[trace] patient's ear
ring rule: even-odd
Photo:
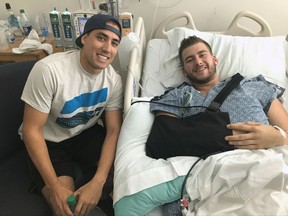
[[[218,58],[215,56],[213,56],[213,60],[215,65],[219,64],[218,63]]]
[[[182,68],[182,72],[185,77],[187,76],[187,73],[186,73],[184,68]]]

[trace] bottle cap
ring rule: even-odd
[[[67,199],[67,203],[70,205],[76,204],[76,197],[74,195],[70,195]]]
[[[20,9],[20,13],[25,13],[25,10],[24,9]]]
[[[9,3],[5,3],[5,6],[7,10],[11,9],[11,7]]]

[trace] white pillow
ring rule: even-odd
[[[215,56],[218,58],[219,62],[217,68],[221,80],[231,76],[238,72],[247,77],[248,78],[253,77],[261,73],[267,80],[285,88],[287,82],[286,71],[285,48],[287,43],[284,36],[270,37],[252,37],[236,36],[222,35],[214,33],[202,32],[182,27],[174,28],[167,32],[167,36],[170,43],[171,49],[170,58],[165,61],[165,65],[166,71],[163,72],[167,78],[161,82],[166,87],[176,86],[181,83],[183,78],[181,70],[179,66],[178,51],[181,41],[188,36],[195,35],[203,39],[209,43]]]

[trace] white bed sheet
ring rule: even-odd
[[[145,194],[145,189],[151,189],[155,186],[174,180],[181,176],[185,176],[191,166],[197,159],[197,157],[178,157],[168,158],[167,160],[161,159],[156,160],[146,156],[145,149],[145,144],[150,132],[154,118],[154,115],[149,112],[149,103],[135,103],[131,106],[127,115],[124,120],[118,142],[117,149],[117,153],[115,161],[115,168],[114,172],[118,174],[114,178],[114,195],[113,199],[115,206],[115,214],[123,216],[129,215],[143,215],[159,205],[166,203],[169,197],[176,199],[175,196],[180,197],[180,191],[182,179],[178,180],[181,183],[176,182],[172,183],[177,192],[170,190],[171,188],[167,187],[166,190],[162,190],[157,191],[157,187],[152,190],[156,195],[150,199],[146,199],[145,203],[141,203],[139,199],[140,206],[138,206],[134,203],[131,205],[130,201],[120,204],[119,200],[124,197],[128,200],[130,195],[133,202],[135,201],[132,195],[139,193]],[[136,100],[148,100],[152,98],[133,98]],[[156,197],[158,193],[160,197]],[[135,210],[134,214],[131,211]]]
[[[230,151],[212,156],[201,162],[194,169],[187,181],[186,188],[189,195],[192,201],[189,210],[185,215],[189,216],[206,215],[214,216],[221,215],[260,215],[264,216],[277,215],[288,215],[288,147],[284,146],[271,148],[267,150],[257,150],[253,151],[247,150],[240,150]]]

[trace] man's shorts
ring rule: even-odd
[[[71,138],[58,143],[47,141],[46,142],[48,149],[50,158],[55,171],[57,176],[71,176],[75,180],[77,171],[80,167],[82,173],[88,172],[92,171],[94,176],[96,169],[97,165],[100,158],[102,146],[105,138],[106,133],[105,128],[97,124],[92,127],[82,132],[82,133]],[[31,161],[31,167],[32,177],[34,181],[37,191],[41,191],[45,184],[40,174],[37,169]]]

